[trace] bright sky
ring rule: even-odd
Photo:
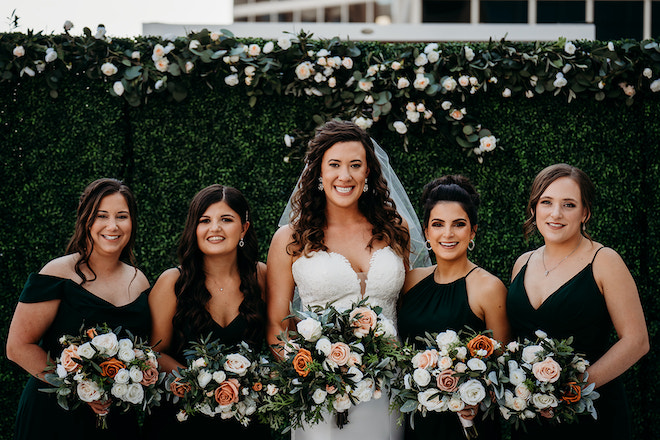
[[[47,34],[63,32],[63,23],[69,19],[75,27],[69,32],[74,35],[81,35],[84,27],[88,27],[95,33],[98,23],[104,23],[108,37],[130,37],[138,35],[142,32],[142,23],[151,22],[189,24],[229,24],[233,21],[232,14],[233,0],[196,0],[187,2],[179,0],[114,0],[110,1],[86,0],[0,0],[0,32],[12,31],[10,17],[14,8],[19,19],[16,31],[26,33],[29,28],[36,32],[40,30]]]

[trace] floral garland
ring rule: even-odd
[[[582,96],[598,100],[613,99],[631,105],[637,96],[660,92],[660,46],[657,40],[609,42],[559,40],[555,42],[513,43],[505,40],[482,43],[379,44],[376,50],[363,53],[372,46],[337,39],[315,40],[307,33],[285,34],[276,41],[247,42],[237,39],[228,31],[212,32],[205,29],[185,37],[138,37],[133,40],[107,38],[105,27],[99,26],[95,34],[87,27],[79,37],[70,34],[73,24],[67,20],[62,35],[0,33],[0,81],[20,82],[38,75],[45,77],[51,96],[57,97],[58,84],[66,74],[85,75],[107,82],[111,95],[125,99],[132,107],[144,104],[152,93],[166,93],[178,102],[186,98],[188,81],[222,76],[227,87],[241,87],[249,98],[249,105],[254,106],[260,97],[275,94],[317,97],[325,109],[312,119],[317,125],[333,117],[353,120],[366,130],[376,122],[403,136],[403,145],[407,148],[407,133],[411,130],[441,129],[448,137],[481,162],[485,153],[501,148],[496,137],[475,118],[469,108],[469,96],[481,93],[494,93],[506,98],[521,96],[531,99],[548,92],[570,101]],[[290,147],[301,137],[285,135],[285,144]]]

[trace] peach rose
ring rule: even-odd
[[[547,357],[544,361],[538,362],[533,365],[532,370],[534,375],[539,381],[544,382],[554,383],[560,378],[561,368],[559,364],[551,358]]]
[[[336,393],[337,389],[336,387],[332,385],[326,384],[326,391],[327,393],[332,395],[332,394]]]
[[[232,378],[222,382],[215,391],[215,399],[218,404],[224,406],[229,405],[233,403],[238,402],[239,396],[239,389],[240,385],[237,379]]]
[[[112,358],[102,363],[98,366],[100,366],[102,370],[102,375],[112,378],[116,375],[119,370],[126,368],[124,363],[115,358]]]
[[[60,359],[61,364],[67,372],[71,372],[75,371],[82,366],[74,360],[81,360],[77,353],[77,347],[74,345],[69,345],[69,347],[65,348],[62,352]]]
[[[170,385],[170,390],[175,396],[183,398],[187,392],[191,391],[191,385],[185,382],[181,382],[181,378],[176,378]]]
[[[371,330],[375,329],[377,322],[377,316],[375,312],[369,308],[365,307],[358,307],[350,312],[351,325],[354,329],[353,332],[356,337],[361,338],[369,334]]]
[[[148,386],[154,384],[158,381],[159,373],[158,369],[153,367],[150,367],[150,368],[142,372],[143,373],[143,377],[141,381],[140,380],[140,384],[144,386]]]
[[[418,353],[412,358],[412,363],[415,368],[428,369],[432,369],[436,367],[438,360],[438,354],[436,350],[426,350],[426,351]]]
[[[310,373],[309,366],[312,360],[311,352],[305,349],[301,348],[298,352],[293,359],[293,366],[295,370],[299,376],[305,377]]]
[[[487,354],[479,356],[485,357],[489,356],[493,353],[494,349],[494,345],[492,340],[488,336],[482,335],[478,335],[472,339],[467,343],[467,347],[469,351],[472,356],[477,356],[480,350],[484,350]]]
[[[451,369],[447,369],[440,372],[437,378],[437,386],[441,391],[448,392],[454,392],[458,388],[458,384],[459,378],[453,375],[456,373]]]
[[[339,366],[345,365],[348,361],[350,354],[350,349],[348,345],[342,342],[332,343],[329,358]]]

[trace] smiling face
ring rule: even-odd
[[[121,255],[122,251],[129,241],[133,227],[128,205],[123,195],[119,193],[116,193],[105,196],[101,200],[93,222],[89,230],[93,246],[94,252],[105,255]]]
[[[196,230],[197,242],[199,248],[202,253],[206,255],[219,255],[234,252],[236,251],[239,241],[244,235],[248,228],[249,223],[242,224],[240,216],[224,201],[220,201],[210,205],[199,219]]]
[[[582,224],[587,218],[587,211],[582,202],[580,187],[571,177],[561,177],[551,183],[541,195],[535,209],[536,226],[546,242],[563,243],[572,239],[577,239],[580,234]]]
[[[321,166],[321,176],[327,203],[341,207],[348,207],[357,204],[359,199],[362,194],[369,171],[364,147],[360,141],[338,142],[324,153]]]
[[[467,250],[470,240],[473,239],[476,233],[476,226],[472,227],[466,212],[460,203],[456,202],[443,201],[436,204],[430,212],[428,225],[424,232],[438,261],[445,260],[455,260],[461,258],[467,258]]]

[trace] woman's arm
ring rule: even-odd
[[[275,233],[270,246],[267,259],[267,308],[268,313],[267,338],[269,345],[281,344],[277,337],[284,331],[288,330],[289,324],[285,319],[290,313],[289,309],[293,296],[295,284],[292,273],[293,257],[287,253],[286,247],[291,241],[291,230],[289,226],[284,226]],[[280,356],[281,353],[274,353]]]
[[[156,282],[149,295],[149,303],[152,319],[151,343],[156,351],[160,352],[160,357],[158,361],[162,371],[169,372],[185,367],[168,354],[171,347],[173,336],[173,325],[172,320],[176,311],[177,301],[174,287],[179,275],[179,271],[175,268],[164,271]]]
[[[593,267],[594,275],[600,289],[604,296],[608,310],[619,339],[605,354],[588,368],[588,381],[600,386],[604,385],[622,374],[649,351],[649,342],[648,333],[638,291],[632,276],[620,256],[613,249],[605,248],[600,251],[595,259]]]
[[[474,278],[468,276],[467,285],[469,294],[468,299],[470,306],[477,316],[483,320],[487,329],[492,330],[492,337],[506,345],[511,340],[511,333],[506,310],[506,303],[507,289],[501,280],[495,276],[482,269],[478,269],[475,274]]]

